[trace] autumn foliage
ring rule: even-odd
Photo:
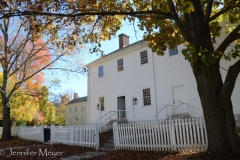
[[[44,0],[40,1],[22,0],[21,2],[17,0],[12,1],[4,1],[0,6],[0,19],[4,20],[10,17],[18,17],[27,20],[28,24],[25,28],[32,33],[31,39],[36,40],[38,36],[44,33],[48,36],[52,36],[51,44],[56,46],[64,50],[68,48],[72,51],[76,46],[80,46],[91,43],[95,45],[90,52],[100,52],[99,48],[102,40],[111,39],[120,28],[122,20],[127,19],[131,22],[135,22],[136,17],[139,21],[138,27],[145,32],[144,38],[153,51],[162,56],[167,48],[173,48],[180,44],[186,45],[182,52],[185,58],[191,65],[197,84],[200,98],[205,118],[208,138],[208,152],[221,154],[223,150],[237,160],[240,155],[240,139],[236,132],[236,124],[234,118],[231,97],[240,69],[240,6],[238,0],[228,0],[222,1],[206,0],[178,0],[124,0],[120,1],[114,0],[110,0],[52,1]],[[223,81],[220,71],[220,62],[223,58],[227,60],[236,59],[236,62],[229,68],[225,79]],[[226,22],[224,34],[226,35],[217,47],[212,44],[211,37],[222,36],[220,31],[223,27],[221,22]],[[8,95],[4,95],[6,88],[6,83],[3,82],[2,93],[4,105],[8,100]],[[67,29],[69,33],[60,35],[59,28]],[[2,57],[2,64],[8,62],[6,56]],[[4,54],[7,55],[9,49],[5,48]],[[231,50],[227,51],[229,46],[233,46]],[[7,115],[4,119],[10,119]]]

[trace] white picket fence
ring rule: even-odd
[[[11,131],[12,135],[17,136],[20,138],[30,140],[34,140],[42,142],[44,142],[44,127],[42,126],[13,126],[15,127],[11,127]]]
[[[87,147],[93,147],[97,149],[99,148],[99,134],[98,127],[97,125],[79,126],[53,126],[52,124],[51,129],[51,138],[50,142],[53,143],[61,143],[71,145],[75,145]]]
[[[113,128],[115,149],[119,150],[124,149],[131,150],[154,151],[190,151],[195,152],[204,151],[207,147],[207,143],[208,145],[207,139],[205,125],[203,118],[193,118],[189,119],[183,119],[163,121],[155,121],[146,123],[126,124],[117,124],[117,122],[114,122]]]

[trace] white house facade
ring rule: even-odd
[[[116,114],[110,119],[119,118],[127,118],[128,121],[140,121],[153,120],[156,113],[163,109],[155,118],[162,119],[166,119],[174,110],[174,114],[185,114],[190,117],[198,117],[203,115],[200,99],[197,90],[197,84],[190,65],[185,59],[181,52],[184,46],[180,45],[174,50],[167,49],[164,56],[159,56],[150,49],[144,41],[140,41],[129,45],[128,35],[121,34],[119,37],[119,49],[99,59],[88,64],[88,118],[89,124],[96,123],[100,116],[100,110],[97,110],[97,105],[101,102],[101,116],[106,115],[107,118],[116,112],[109,112],[121,110],[120,114]],[[238,77],[232,97],[234,109],[234,113],[240,113],[240,77]],[[221,63],[221,72],[224,80],[228,68],[233,62],[222,60]],[[137,104],[133,104],[133,99],[137,98]]]

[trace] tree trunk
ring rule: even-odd
[[[12,139],[10,138],[12,138],[11,133],[11,128],[10,113],[9,99],[4,96],[6,95],[2,94],[2,98],[3,112],[3,125],[2,140]]]
[[[193,72],[195,76],[197,83],[198,91],[200,98],[203,110],[206,125],[208,141],[208,147],[207,151],[211,153],[219,155],[220,154],[226,155],[227,153],[229,159],[239,159],[240,155],[240,141],[236,131],[236,125],[234,117],[232,104],[231,101],[231,97],[224,98],[223,102],[220,94],[223,84],[219,68],[219,62],[216,62],[210,65],[209,67],[201,62],[197,62],[193,68]]]

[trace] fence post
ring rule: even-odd
[[[73,145],[73,127],[71,127],[70,130],[70,144]]]
[[[119,146],[119,139],[118,126],[118,122],[113,122],[113,129],[114,143],[115,148],[116,150]]]
[[[17,135],[14,135],[18,137],[18,126],[15,126],[15,134]]]
[[[55,127],[53,123],[50,127],[50,143],[54,143],[55,139]]]
[[[95,145],[96,143],[95,149],[98,150],[99,148],[99,128],[97,123],[96,122],[95,129]]]
[[[44,127],[45,126],[41,125],[40,132],[40,141],[43,142],[44,142]]]
[[[176,147],[175,134],[174,124],[174,120],[170,120],[170,124],[171,138],[171,142],[172,148],[171,146],[172,150],[172,151],[176,151]]]

